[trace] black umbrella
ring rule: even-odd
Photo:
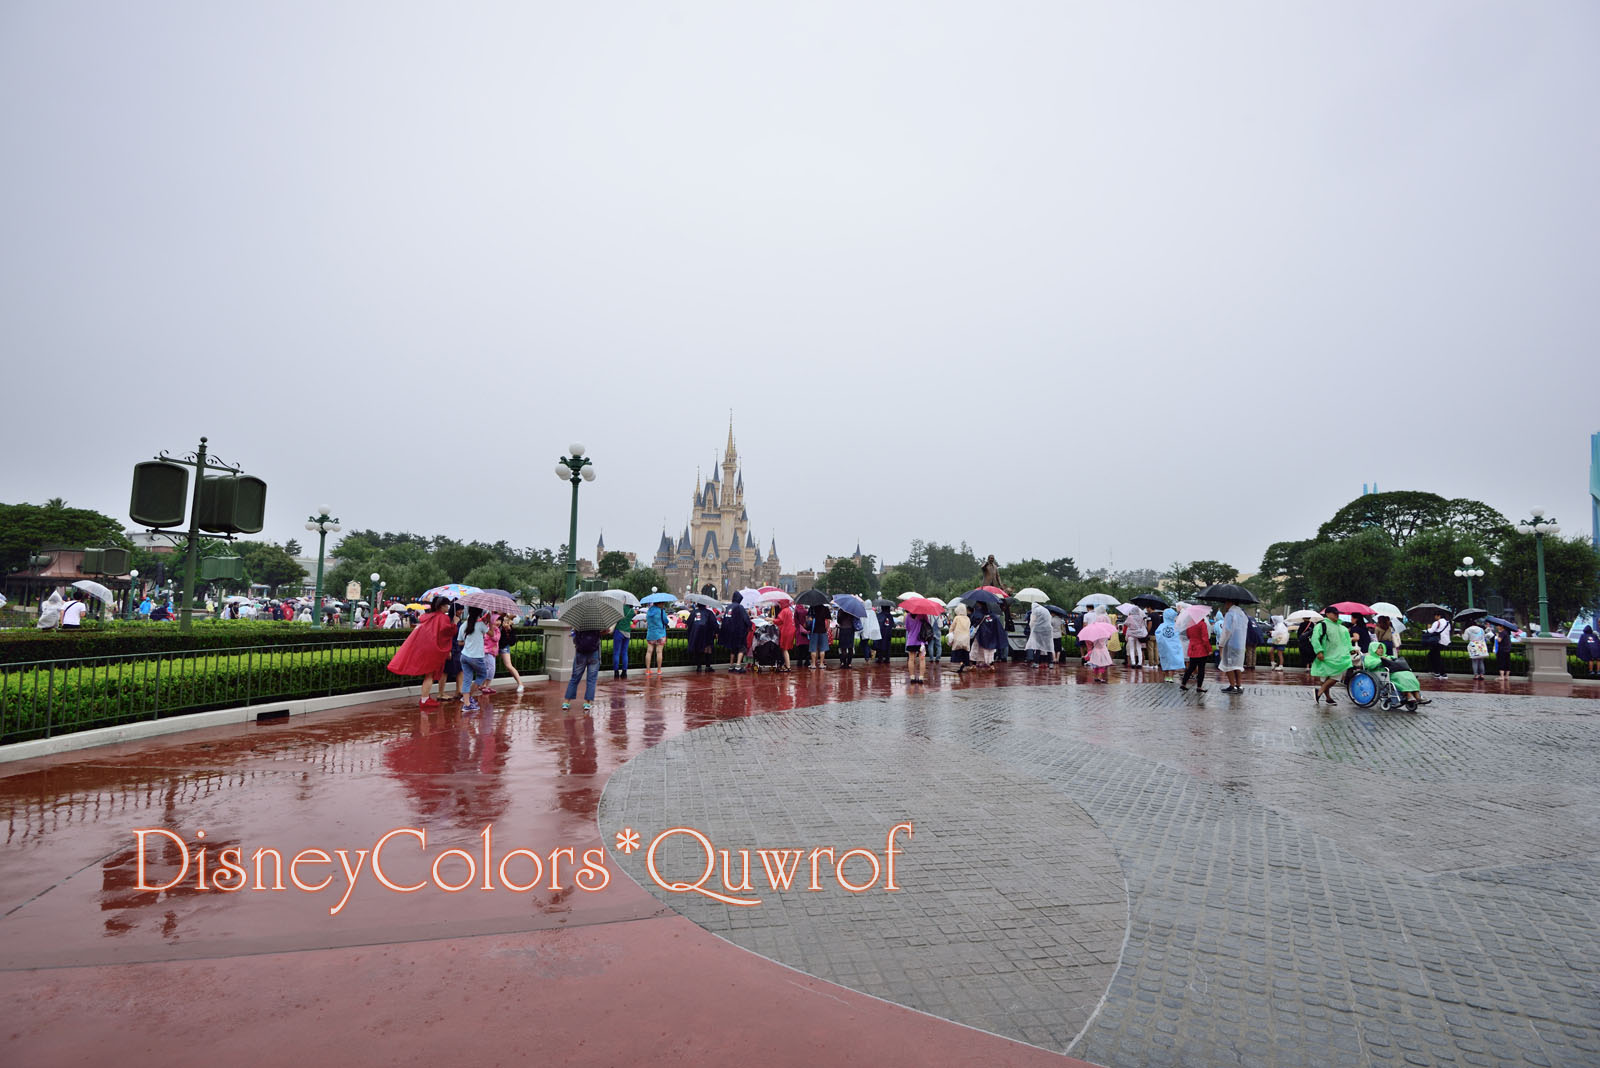
[[[796,603],[810,607],[822,606],[828,603],[828,596],[817,588],[811,588],[800,594],[796,599]]]
[[[1457,612],[1453,617],[1455,622],[1471,622],[1483,618],[1489,614],[1486,609],[1470,608]]]
[[[1068,618],[1069,614],[1066,610],[1054,605],[1048,604],[1044,606],[1048,612],[1064,618]]]
[[[881,597],[870,602],[874,607],[883,608],[895,608],[897,603]]]
[[[1253,593],[1241,586],[1229,583],[1211,585],[1197,595],[1195,599],[1202,600],[1236,603],[1240,604],[1256,604],[1260,601]]]
[[[1145,608],[1163,610],[1171,606],[1166,600],[1152,593],[1138,595],[1130,599],[1130,603]]]
[[[999,606],[1002,602],[1001,598],[989,591],[980,588],[963,593],[958,599],[969,604],[977,604],[981,603],[995,606]]]
[[[1423,603],[1406,608],[1407,618],[1430,621],[1441,616],[1448,617],[1451,613],[1449,608],[1433,603]]]

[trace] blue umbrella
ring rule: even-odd
[[[842,594],[834,596],[833,601],[842,611],[858,618],[865,618],[869,613],[869,609],[860,598],[853,595]]]
[[[644,605],[657,604],[667,604],[674,603],[677,598],[670,593],[658,592],[645,597],[640,600],[640,604]]]
[[[987,590],[980,588],[962,594],[958,599],[969,604],[969,605],[983,603],[997,606],[1001,604],[1001,598]]]
[[[1513,622],[1497,616],[1490,615],[1485,617],[1481,622],[1496,626],[1502,626],[1513,632],[1517,629],[1517,625]]]

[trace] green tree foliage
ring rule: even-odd
[[[1549,616],[1552,627],[1571,619],[1585,606],[1594,604],[1600,593],[1600,560],[1587,538],[1580,535],[1568,538],[1547,536],[1543,539]],[[1535,536],[1511,532],[1502,546],[1498,564],[1490,575],[1494,588],[1511,602],[1520,621],[1538,624],[1538,592]]]
[[[527,584],[528,571],[500,561],[490,561],[479,565],[469,572],[462,581],[466,584],[483,589],[499,589],[516,595],[521,587]]]
[[[241,541],[235,543],[234,550],[243,563],[247,584],[269,586],[275,590],[284,585],[298,588],[305,576],[305,569],[296,562],[286,548],[267,542]]]
[[[818,584],[826,592],[830,594],[849,593],[861,596],[870,596],[870,580],[850,559],[840,559]]]
[[[635,568],[629,570],[613,583],[613,588],[624,589],[641,598],[655,591],[670,591],[666,580],[651,568]]]
[[[627,557],[621,552],[608,552],[598,563],[597,572],[599,576],[608,580],[613,580],[622,576],[631,569]]]
[[[75,548],[111,546],[129,548],[130,544],[123,534],[121,523],[111,517],[92,510],[67,507],[59,497],[42,506],[27,504],[0,504],[0,565],[7,571],[26,567],[30,556],[45,547],[58,545]]]
[[[905,592],[911,591],[924,592],[918,584],[926,578],[925,569],[914,569],[903,566],[898,566],[886,572],[882,578],[882,588],[888,597],[895,598]]]
[[[1170,588],[1180,593],[1193,592],[1214,584],[1235,582],[1238,576],[1237,569],[1224,562],[1212,560],[1197,560],[1186,563],[1174,563],[1167,573],[1166,580]]]
[[[1065,581],[1078,581],[1081,577],[1077,566],[1071,557],[1061,557],[1044,565],[1045,572],[1055,578]]]
[[[1252,589],[1254,593],[1268,603],[1288,605],[1292,610],[1307,606],[1312,602],[1311,586],[1305,575],[1303,563],[1305,553],[1317,543],[1313,539],[1272,543],[1266,550],[1258,573],[1263,587],[1271,584],[1270,597],[1267,589]]]
[[[1474,580],[1475,594],[1480,603],[1496,570],[1485,547],[1473,537],[1448,527],[1434,527],[1415,534],[1396,550],[1393,562],[1381,591],[1385,596],[1402,608],[1421,602],[1437,603],[1459,608],[1466,607],[1466,579],[1453,576],[1465,555],[1473,557],[1476,565],[1486,569],[1485,579]],[[1380,588],[1374,587],[1363,599],[1376,599]]]
[[[1427,529],[1449,527],[1460,533],[1475,536],[1478,542],[1492,549],[1511,530],[1506,518],[1488,505],[1469,499],[1447,499],[1432,493],[1417,491],[1391,491],[1358,497],[1341,508],[1318,529],[1317,541],[1351,537],[1370,527],[1377,527],[1387,534],[1393,546],[1402,547],[1410,538]]]
[[[292,557],[298,556],[302,555],[303,550],[299,542],[295,538],[290,538],[284,543],[283,548],[286,553]]]
[[[1348,599],[1361,600],[1375,596],[1374,592],[1385,588],[1396,551],[1387,533],[1382,528],[1372,527],[1346,538],[1322,541],[1304,551],[1301,561],[1314,603],[1323,604]]]
[[[449,582],[466,582],[466,576],[476,568],[495,560],[495,554],[489,549],[476,543],[470,544],[449,541],[434,548],[433,562],[445,570]]]

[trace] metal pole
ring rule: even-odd
[[[571,599],[575,593],[577,580],[576,548],[578,493],[580,477],[577,469],[574,469],[571,479],[572,489],[571,519],[567,558],[567,566],[565,590],[565,599]]]
[[[186,551],[184,603],[180,615],[180,631],[188,632],[191,628],[198,557],[198,519],[202,485],[205,475],[206,443],[208,439],[202,435],[197,451],[195,468],[196,475],[190,512],[191,520]]]
[[[1467,584],[1468,602],[1468,610],[1474,609],[1473,595],[1472,578],[1470,574],[1466,577]]]
[[[1535,532],[1538,580],[1539,607],[1540,621],[1540,637],[1550,637],[1544,557],[1542,545],[1542,534]]]
[[[325,521],[326,517],[322,517],[324,521],[319,521],[319,552],[312,618],[312,629],[321,629],[323,625],[323,612],[322,589],[324,562],[325,540],[326,536]]]

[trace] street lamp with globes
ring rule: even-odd
[[[576,548],[578,492],[580,481],[594,481],[595,471],[590,461],[584,454],[584,446],[580,443],[571,443],[569,447],[569,455],[560,458],[554,468],[557,479],[571,482],[572,490],[570,531],[567,549],[567,560],[565,598],[569,599],[575,594],[577,581]]]
[[[323,579],[326,535],[330,532],[337,532],[341,530],[340,521],[330,515],[331,508],[327,506],[319,506],[305,524],[305,530],[319,533],[319,548],[312,618],[312,629],[320,629],[323,625],[322,583]]]
[[[1483,569],[1474,567],[1474,558],[1466,555],[1462,560],[1462,567],[1455,570],[1454,575],[1458,578],[1466,578],[1467,584],[1468,609],[1474,609],[1472,587],[1472,578],[1482,578],[1485,573]]]
[[[129,575],[130,579],[126,607],[126,611],[125,618],[132,618],[135,607],[134,603],[135,597],[135,592],[138,586],[138,580],[140,572],[136,568],[130,570]]]
[[[1548,605],[1542,540],[1544,536],[1558,534],[1561,528],[1554,518],[1546,519],[1544,508],[1531,509],[1531,519],[1525,520],[1515,526],[1517,533],[1535,535],[1540,624],[1539,637],[1551,637],[1548,622]]]
[[[371,586],[369,599],[370,603],[368,619],[375,623],[377,614],[382,607],[382,590],[387,586],[386,582],[380,582],[380,574],[374,571],[370,576]]]

